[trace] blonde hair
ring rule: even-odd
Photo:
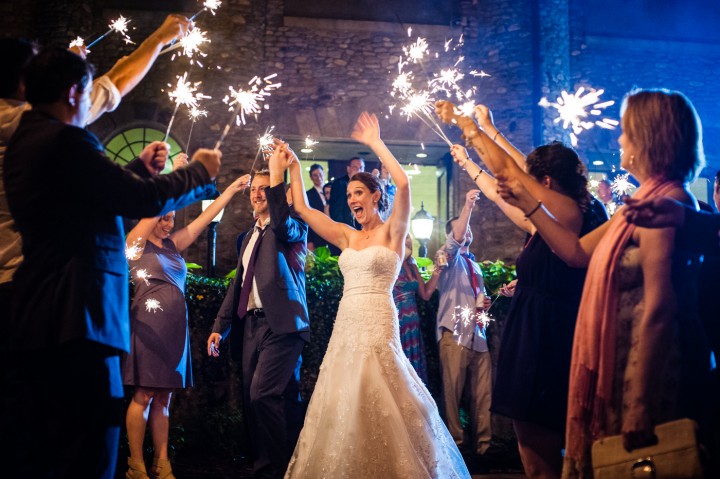
[[[659,177],[670,180],[692,181],[705,164],[702,140],[702,126],[696,111],[689,99],[681,92],[664,89],[636,89],[629,92],[624,99],[621,110],[623,131],[638,150],[636,161],[652,177]]]

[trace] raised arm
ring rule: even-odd
[[[490,173],[485,171],[477,164],[470,160],[466,150],[461,145],[453,145],[451,148],[451,153],[455,162],[466,171],[487,198],[494,202],[507,217],[517,226],[523,230],[531,234],[534,232],[534,228],[530,222],[526,220],[522,211],[504,201],[497,192],[497,183]]]
[[[561,223],[574,231],[579,232],[582,225],[582,214],[575,200],[542,184],[535,178],[518,165],[509,154],[480,129],[471,118],[459,114],[451,102],[441,101],[436,104],[436,111],[442,120],[447,123],[457,125],[463,131],[463,135],[473,147],[480,158],[495,176],[501,174],[517,178],[530,193],[534,197],[542,201],[545,206]]]
[[[516,178],[507,178],[500,175],[497,177],[499,194],[508,203],[519,208],[531,222],[556,255],[572,267],[586,267],[595,248],[617,215],[596,229],[579,239],[577,233],[571,230],[558,221],[544,206],[544,205],[530,194]]]
[[[397,189],[395,196],[392,213],[388,219],[391,235],[391,239],[394,246],[398,242],[403,245],[408,232],[410,209],[410,189],[408,175],[382,140],[380,136],[379,123],[376,115],[363,112],[358,119],[351,135],[353,139],[371,148],[388,171]]]
[[[506,151],[515,162],[521,169],[525,169],[526,159],[525,155],[507,140],[501,132],[496,127],[494,123],[492,114],[489,108],[484,105],[480,104],[475,107],[474,111],[475,117],[480,128],[499,146]]]
[[[182,37],[186,34],[190,26],[190,21],[182,15],[170,14],[165,20],[161,26],[144,41],[129,55],[120,59],[106,74],[116,87],[123,97],[130,92],[146,75],[164,46],[174,40]]]
[[[193,243],[211,222],[227,205],[237,192],[246,189],[250,182],[250,175],[246,174],[238,178],[225,189],[221,195],[210,204],[206,210],[201,213],[198,217],[185,227],[172,233],[170,238],[175,244],[178,251],[183,251]]]
[[[128,260],[138,260],[142,255],[148,238],[153,229],[158,222],[159,217],[153,217],[151,218],[144,218],[138,221],[138,222],[126,236],[126,252],[128,255]]]
[[[307,223],[310,228],[327,241],[341,249],[347,248],[348,243],[348,233],[353,230],[347,225],[334,221],[320,211],[310,207],[304,186],[299,161],[296,155],[288,145],[279,140],[275,139],[273,152],[268,159],[271,183],[280,181],[286,169],[289,173],[294,208],[296,213]]]

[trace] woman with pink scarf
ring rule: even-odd
[[[693,265],[695,259],[674,250],[675,228],[649,229],[630,224],[624,215],[616,215],[608,222],[581,238],[558,222],[515,178],[499,176],[499,192],[506,201],[522,209],[555,253],[571,266],[588,267],[575,333],[571,369],[563,478],[593,478],[590,450],[593,441],[606,436],[622,434],[625,448],[631,450],[653,444],[655,425],[682,417],[690,417],[702,422],[710,367],[710,352],[697,316],[693,310]],[[663,90],[636,90],[627,95],[622,105],[621,165],[641,183],[633,198],[640,199],[668,196],[697,209],[697,202],[686,186],[704,164],[701,124],[694,108],[682,93]]]

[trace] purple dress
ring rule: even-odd
[[[418,281],[410,277],[405,268],[401,267],[397,280],[393,288],[393,296],[398,312],[401,345],[405,354],[408,358],[420,378],[427,384],[427,373],[426,362],[416,298],[416,293],[418,286]]]
[[[130,353],[124,356],[123,369],[123,384],[152,388],[184,388],[193,385],[186,302],[184,294],[187,269],[184,261],[171,239],[164,239],[162,249],[147,240],[142,256],[137,260],[129,260],[130,276],[135,286],[135,290],[131,305],[131,330]]]

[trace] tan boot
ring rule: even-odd
[[[152,479],[176,479],[173,474],[170,461],[167,459],[163,459],[155,458],[152,465],[151,469]]]
[[[125,475],[126,479],[150,479],[147,473],[145,464],[142,460],[138,460],[130,458],[128,458],[128,470]]]

